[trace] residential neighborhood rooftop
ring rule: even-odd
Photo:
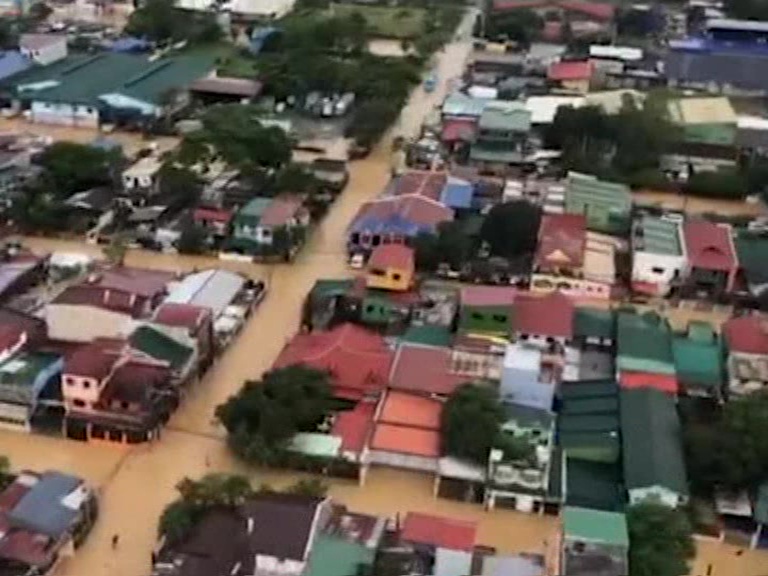
[[[654,254],[677,256],[682,255],[683,248],[681,242],[680,225],[676,222],[646,214],[639,217],[635,222],[632,239],[633,249]]]

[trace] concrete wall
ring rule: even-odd
[[[687,274],[687,258],[683,255],[662,255],[639,251],[633,252],[632,281],[654,284],[660,288],[659,295],[666,295],[673,279],[682,278]]]
[[[32,101],[30,109],[30,118],[32,122],[44,124],[50,124],[77,127],[97,128],[99,124],[99,115],[97,107],[76,104],[47,102],[43,101]]]

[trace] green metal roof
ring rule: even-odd
[[[316,281],[310,292],[311,297],[314,299],[319,299],[341,295],[345,294],[352,288],[354,281],[350,279],[321,279]]]
[[[629,542],[626,519],[623,513],[566,506],[563,511],[563,527],[566,538],[575,540],[619,546],[628,546]]]
[[[239,218],[243,217],[251,219],[259,220],[266,209],[272,203],[273,199],[264,197],[256,197],[252,199],[238,211],[237,216]]]
[[[648,215],[642,215],[636,222],[633,232],[632,241],[633,249],[654,254],[674,256],[682,256],[682,248],[680,237],[679,224]]]
[[[620,370],[645,372],[659,374],[674,374],[675,370],[672,349],[672,334],[668,321],[653,313],[637,314],[619,313],[617,327],[618,343],[617,365]]]
[[[577,506],[592,509],[611,511],[623,511],[624,507],[621,472],[621,467],[616,463],[592,462],[574,458],[566,458],[566,488],[565,503],[569,506]]]
[[[572,172],[568,176],[566,184],[565,204],[567,212],[572,213],[584,213],[584,206],[595,206],[616,214],[628,214],[632,206],[632,199],[629,187],[623,184],[599,180],[595,176]]]
[[[47,66],[34,67],[3,81],[0,85],[4,91],[13,93],[25,99],[99,106],[99,97],[109,94],[116,94],[151,104],[160,104],[170,90],[184,88],[192,82],[208,73],[214,66],[215,60],[213,56],[193,55],[183,55],[151,61],[145,56],[117,53],[102,52],[97,54],[73,55]]]
[[[620,394],[621,404],[621,424],[625,481],[628,489],[662,486],[680,495],[688,495],[688,485],[682,446],[682,432],[674,398],[659,390],[647,388],[623,389]]]
[[[411,325],[400,339],[402,342],[411,343],[441,347],[450,347],[453,341],[453,335],[448,327],[432,325]]]
[[[719,389],[723,382],[723,374],[722,351],[718,342],[705,343],[694,340],[689,337],[681,336],[675,338],[673,342],[673,352],[676,372],[679,380],[684,384],[692,384],[714,389]]]
[[[618,395],[613,396],[586,398],[573,398],[563,403],[560,413],[562,415],[610,414],[617,414],[619,409]]]
[[[364,572],[359,571],[360,566],[373,566],[375,551],[355,542],[351,542],[339,537],[325,534],[319,534],[313,543],[306,571],[304,572],[305,576],[356,576]]]
[[[527,110],[523,104],[514,102],[496,102],[486,105],[479,119],[478,124],[479,129],[525,132],[529,131],[531,126],[531,113]]]
[[[747,281],[751,285],[759,285],[768,283],[768,258],[765,257],[768,252],[768,237],[744,232],[739,234],[734,238],[734,242],[740,266],[744,271]]]
[[[616,334],[616,329],[615,314],[613,311],[584,307],[577,307],[575,311],[574,324],[574,332],[576,336],[614,339]]]
[[[564,383],[560,389],[560,395],[564,401],[577,398],[612,397],[617,399],[619,390],[618,383],[614,380],[593,380],[589,381],[584,381]]]
[[[177,370],[185,366],[190,359],[193,353],[193,349],[185,346],[171,337],[148,325],[144,325],[137,328],[130,337],[130,343],[132,347],[156,359],[168,362],[172,369]]]

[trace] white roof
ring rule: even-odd
[[[226,3],[223,7],[235,13],[247,15],[272,16],[280,17],[286,14],[292,10],[296,0],[232,0]]]
[[[176,0],[176,6],[181,9],[187,10],[200,11],[205,11],[209,10],[214,3],[214,0]]]
[[[616,59],[624,61],[638,61],[642,59],[643,55],[642,49],[633,47],[623,46],[590,45],[589,50],[589,56],[593,58],[601,58]]]
[[[470,96],[476,98],[494,100],[498,97],[498,88],[489,87],[478,85],[474,85],[469,87],[467,91]]]
[[[153,175],[162,167],[162,163],[158,158],[151,156],[142,158],[126,169],[123,173],[123,175],[131,177],[138,177],[146,175]]]
[[[546,96],[532,96],[527,99],[525,103],[525,107],[531,114],[531,124],[551,124],[553,121],[559,107],[564,106],[581,107],[584,103],[584,97],[578,96],[565,96],[550,95]]]
[[[742,115],[737,117],[737,126],[739,129],[762,130],[768,130],[768,119],[757,116]]]
[[[167,302],[187,304],[210,308],[217,319],[242,289],[246,281],[242,276],[225,270],[213,269],[188,275],[180,281],[170,285],[169,294],[165,301]]]
[[[504,368],[510,368],[518,370],[538,372],[541,364],[541,351],[533,347],[523,345],[516,343],[507,346],[504,358]]]
[[[54,252],[50,257],[49,262],[49,266],[54,267],[61,267],[65,268],[76,267],[87,267],[95,260],[89,255],[81,253],[59,252]]]

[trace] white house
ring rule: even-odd
[[[149,156],[141,159],[126,169],[122,174],[122,181],[124,189],[128,192],[135,191],[145,191],[153,193],[157,191],[159,182],[158,175],[162,164],[158,158]]]
[[[663,296],[668,293],[674,281],[683,278],[687,275],[688,262],[680,223],[670,219],[644,215],[635,221],[631,235],[632,265],[632,286],[634,291],[654,295]]]
[[[67,39],[65,35],[45,34],[22,34],[19,41],[19,46],[21,53],[40,65],[47,65],[63,59],[67,56]]]

